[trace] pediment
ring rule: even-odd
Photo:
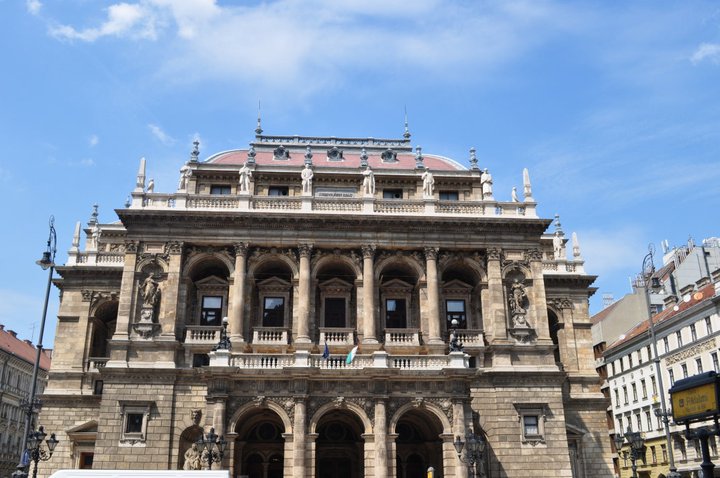
[[[97,432],[98,422],[95,420],[90,420],[92,421],[85,422],[79,425],[77,425],[65,431],[69,434],[71,433],[88,432]]]
[[[228,285],[228,281],[225,279],[215,275],[212,275],[205,278],[199,280],[195,282],[196,287],[200,288],[219,287],[225,287]]]
[[[385,282],[383,282],[381,288],[384,290],[398,290],[408,292],[406,291],[410,291],[415,287],[411,284],[406,282],[399,279],[392,279]]]
[[[469,293],[474,287],[457,279],[452,279],[454,280],[447,281],[442,284],[442,288],[444,292],[449,293]]]
[[[258,289],[265,291],[286,291],[290,289],[292,284],[291,283],[280,278],[275,276],[264,280],[258,283]]]
[[[324,291],[348,291],[352,290],[353,285],[348,282],[338,278],[332,278],[319,284],[320,289]]]

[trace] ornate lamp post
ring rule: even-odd
[[[45,461],[49,460],[53,453],[55,448],[59,441],[56,438],[54,432],[46,441],[45,439],[47,435],[44,430],[44,426],[40,426],[37,431],[29,432],[26,445],[29,458],[29,463],[34,463],[33,478],[37,478],[38,465],[39,461]],[[24,466],[19,465],[17,471],[12,474],[13,478],[27,477],[27,473],[23,470]],[[42,447],[44,440],[47,448]]]
[[[208,466],[208,469],[212,470],[213,463],[221,462],[224,455],[225,448],[227,444],[226,440],[222,436],[218,436],[215,432],[214,428],[211,428],[209,432],[206,436],[202,435],[201,436],[196,443],[201,454],[201,461],[207,462]]]
[[[449,348],[450,352],[463,352],[463,344],[459,341],[457,333],[457,328],[459,324],[458,319],[451,319],[451,326],[452,328],[450,333]]]
[[[231,350],[231,342],[229,337],[227,333],[228,323],[229,322],[228,317],[223,317],[222,322],[222,328],[220,331],[220,338],[219,343],[214,346],[213,350]]]
[[[655,410],[655,413],[662,421],[666,439],[666,446],[668,451],[669,461],[669,473],[666,478],[680,478],[680,474],[675,466],[674,457],[670,433],[669,422],[669,414],[667,410],[663,377],[661,370],[660,361],[658,351],[656,334],[652,314],[650,298],[650,288],[660,287],[657,279],[653,277],[655,270],[653,255],[655,251],[653,244],[648,245],[648,254],[644,257],[642,265],[642,277],[644,285],[647,307],[647,312],[649,327],[653,349],[655,369],[655,374],[658,382],[661,411]]]
[[[49,270],[43,308],[43,312],[39,330],[38,342],[36,348],[36,354],[32,376],[30,393],[27,400],[23,403],[26,414],[25,419],[22,444],[28,444],[30,439],[30,432],[32,424],[32,418],[34,414],[40,407],[40,402],[36,399],[37,385],[37,380],[41,355],[43,347],[43,338],[48,306],[50,292],[54,270],[57,238],[54,226],[54,216],[51,215],[49,219],[49,236],[47,242],[46,250],[42,253],[42,258],[35,262],[44,270]],[[24,456],[26,450],[29,454],[32,451],[29,449],[21,451],[20,462],[15,473],[22,473],[16,476],[27,476],[26,472],[24,471],[28,464]]]
[[[614,438],[618,454],[626,441],[630,446],[630,455],[632,466],[633,478],[637,478],[637,459],[642,457],[644,453],[644,438],[640,432],[633,432],[629,425],[625,435],[623,437],[622,433],[617,433]]]
[[[468,432],[465,443],[461,440],[460,436],[456,436],[455,440],[453,444],[459,457],[460,461],[466,464],[468,468],[468,478],[485,477],[482,465],[482,461],[486,443],[482,437],[471,432]],[[465,449],[465,457],[463,460],[462,453],[464,447]],[[477,468],[480,468],[480,473],[476,474]]]

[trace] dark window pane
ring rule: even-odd
[[[386,328],[407,328],[406,313],[406,304],[404,299],[386,299]]]
[[[383,192],[383,198],[386,199],[402,199],[403,197],[403,193],[402,189],[384,189]]]
[[[325,298],[325,327],[345,327],[345,298]]]
[[[270,186],[268,191],[268,195],[271,196],[288,196],[289,188],[286,186]]]
[[[143,417],[143,413],[128,413],[127,418],[126,424],[126,428],[125,433],[141,433],[142,431]]]
[[[264,297],[263,318],[263,326],[268,327],[280,327],[284,326],[284,298],[280,297]]]
[[[439,194],[439,199],[441,200],[458,201],[459,199],[459,193],[456,191],[440,191]]]
[[[211,195],[227,195],[231,194],[231,187],[228,185],[211,185],[210,192]]]
[[[525,436],[531,436],[539,434],[538,421],[538,417],[534,415],[527,415],[523,417],[524,432]]]
[[[457,320],[458,324],[457,327],[462,329],[467,328],[467,321],[465,309],[465,300],[446,300],[446,313],[447,325],[448,329],[452,329],[452,320]]]
[[[222,312],[222,297],[216,296],[204,296],[202,300],[201,321],[200,325],[209,326],[213,326],[220,325]]]

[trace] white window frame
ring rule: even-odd
[[[127,446],[145,446],[147,438],[147,430],[152,408],[155,402],[123,401],[119,402],[122,420],[121,431],[120,444]],[[127,432],[128,418],[130,414],[142,414],[143,418],[140,432]]]
[[[536,446],[546,444],[545,427],[545,423],[547,419],[548,411],[547,403],[515,403],[514,406],[518,415],[518,421],[520,428],[520,433],[521,443],[525,445]],[[535,417],[537,420],[537,434],[526,434],[525,421],[527,417]]]

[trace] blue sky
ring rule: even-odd
[[[2,60],[0,116],[0,181],[3,257],[0,278],[0,322],[27,338],[37,339],[46,275],[34,263],[45,248],[48,215],[55,214],[61,264],[66,258],[76,220],[87,221],[94,203],[100,204],[100,220],[109,223],[133,187],[140,156],[148,158],[148,176],[155,178],[156,191],[173,191],[194,137],[201,140],[201,156],[246,145],[253,139],[258,99],[262,102],[263,127],[268,134],[398,137],[403,131],[403,111],[406,106],[415,146],[467,163],[468,149],[475,146],[480,165],[493,173],[496,197],[509,199],[512,186],[521,184],[523,167],[529,168],[541,216],[560,214],[565,232],[577,231],[588,271],[599,276],[590,310],[599,312],[603,292],[619,298],[629,290],[628,277],[638,272],[648,244],[666,239],[673,245],[719,235],[720,163],[720,5],[716,2],[610,2],[383,0],[287,0],[240,2],[201,0],[129,0],[123,3],[80,0],[0,0]],[[45,347],[52,346],[58,293],[53,290]]]

